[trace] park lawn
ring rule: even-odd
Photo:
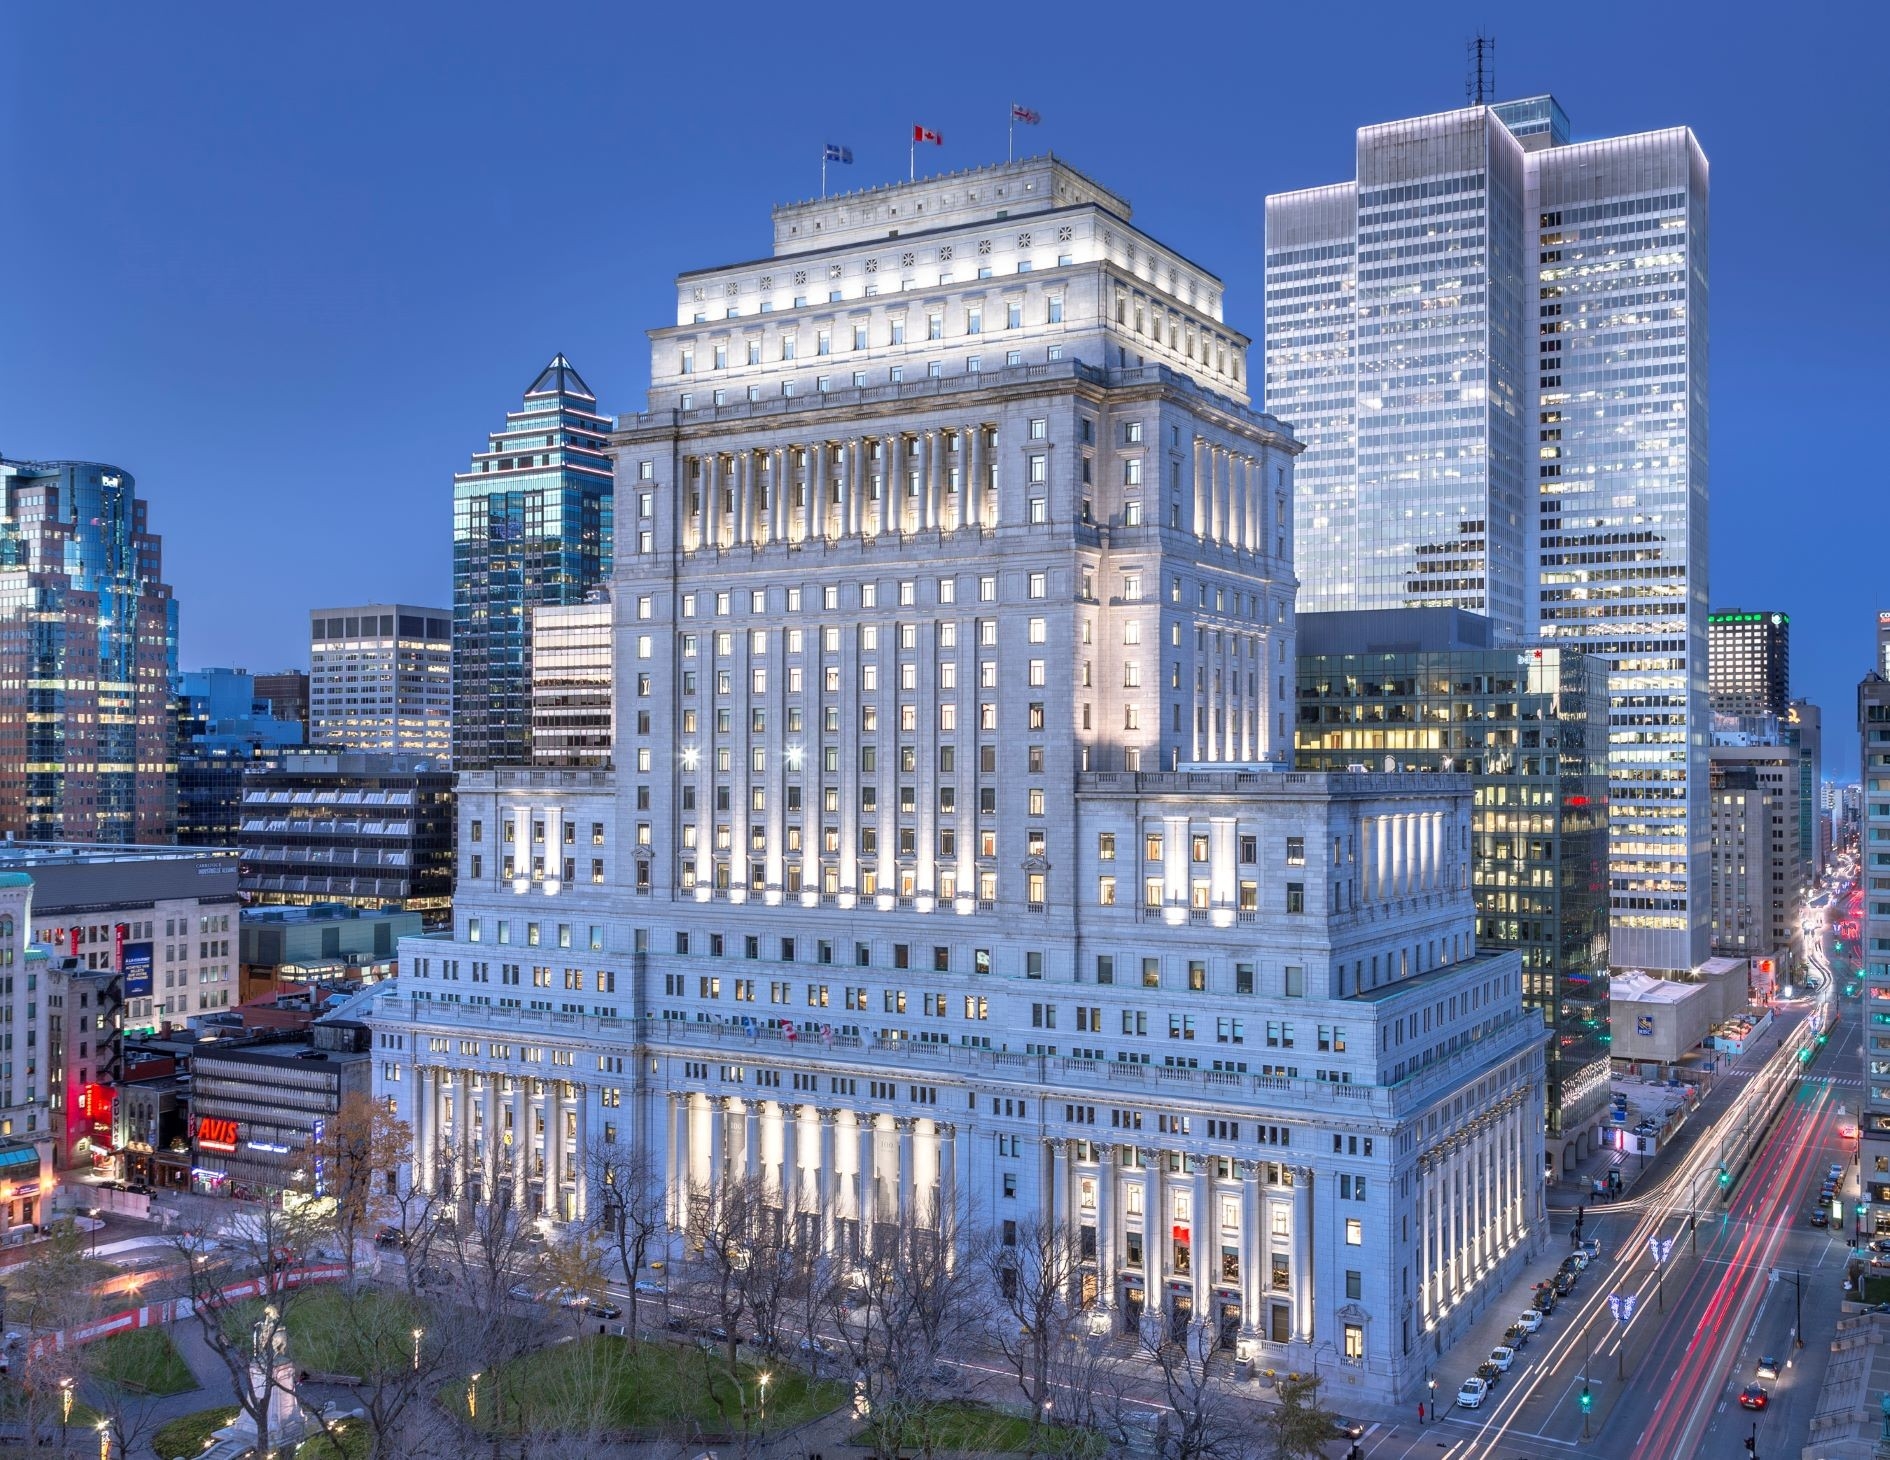
[[[1032,1438],[1029,1419],[973,1401],[945,1401],[911,1416],[900,1439],[902,1451],[923,1447],[930,1453],[948,1452],[979,1453],[1010,1453],[1030,1451],[1066,1455],[1101,1453],[1101,1437],[1062,1427],[1051,1427]],[[873,1425],[862,1431],[858,1442],[874,1444],[878,1438]]]
[[[125,1391],[162,1396],[187,1392],[198,1387],[194,1376],[165,1329],[154,1327],[115,1335],[95,1344],[87,1355],[87,1365],[98,1380]]]
[[[351,1292],[340,1285],[303,1288],[295,1293],[283,1308],[290,1358],[300,1370],[316,1373],[364,1376],[399,1368],[410,1360],[413,1328],[424,1323],[426,1315],[403,1293],[360,1288]],[[220,1317],[224,1333],[233,1339],[243,1339],[261,1316],[262,1301],[252,1299],[230,1306]]]
[[[366,1424],[354,1423],[340,1433],[338,1442],[326,1435],[318,1435],[301,1443],[295,1450],[296,1460],[360,1460],[368,1454],[370,1437]]]
[[[160,1457],[188,1456],[196,1454],[205,1448],[214,1432],[234,1423],[238,1412],[231,1403],[190,1413],[168,1422],[157,1430],[152,1438],[152,1450]]]
[[[790,1366],[739,1363],[731,1373],[722,1355],[695,1347],[594,1336],[560,1343],[513,1360],[477,1383],[477,1420],[469,1417],[466,1385],[454,1385],[441,1399],[479,1428],[511,1433],[542,1429],[608,1432],[681,1430],[726,1433],[742,1431],[744,1400],[750,1406],[749,1425],[779,1431],[832,1411],[847,1399],[847,1386],[831,1381],[817,1382]],[[758,1412],[762,1375],[767,1373],[765,1427]]]

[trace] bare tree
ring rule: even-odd
[[[413,1152],[412,1128],[367,1094],[352,1094],[343,1100],[337,1113],[324,1123],[322,1138],[310,1153],[320,1177],[315,1184],[316,1196],[330,1201],[327,1213],[343,1252],[351,1283],[355,1278],[358,1240],[376,1235],[383,1226],[393,1226],[406,1212],[399,1195],[399,1172],[412,1166]]]
[[[983,1277],[977,1263],[961,1256],[965,1246],[957,1211],[931,1209],[900,1222],[877,1224],[866,1239],[866,1250],[843,1256],[832,1265],[822,1300],[826,1315],[854,1377],[857,1404],[873,1419],[879,1447],[890,1454],[910,1449],[930,1455],[941,1438],[936,1422],[956,1380],[943,1360],[963,1349],[978,1332],[986,1315]]]
[[[1225,1385],[1226,1351],[1217,1348],[1208,1323],[1195,1322],[1182,1338],[1171,1338],[1160,1322],[1145,1323],[1140,1340],[1141,1354],[1158,1385],[1166,1409],[1155,1428],[1153,1447],[1160,1460],[1249,1460],[1254,1454],[1253,1417],[1248,1406],[1236,1403]],[[1119,1437],[1129,1429],[1120,1409],[1115,1427]]]
[[[594,1210],[593,1225],[621,1268],[628,1293],[627,1320],[629,1333],[638,1333],[639,1284],[662,1243],[668,1223],[662,1174],[655,1168],[648,1148],[620,1140],[594,1140],[585,1154]]]
[[[1077,1296],[1080,1260],[1074,1232],[1045,1212],[1033,1219],[1007,1225],[985,1237],[980,1257],[991,1300],[990,1340],[1009,1364],[1030,1412],[1033,1435],[1051,1401],[1053,1372],[1059,1356],[1079,1334],[1080,1305]]]
[[[684,1279],[691,1299],[706,1309],[710,1322],[710,1335],[724,1346],[728,1367],[734,1369],[742,1324],[756,1316],[750,1304],[756,1293],[765,1289],[766,1275],[751,1271],[757,1266],[772,1267],[779,1253],[762,1205],[766,1193],[759,1178],[742,1176],[729,1179],[718,1188],[700,1187],[690,1193],[685,1241]]]

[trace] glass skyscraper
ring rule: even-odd
[[[130,474],[114,466],[84,462],[0,462],[0,817],[0,831],[18,840],[165,844],[175,833],[178,765],[171,689],[177,670],[177,606],[162,576],[161,539],[147,529],[147,509]]]
[[[1547,96],[1360,129],[1355,181],[1267,199],[1267,407],[1308,443],[1295,474],[1303,609],[1310,611],[1456,605],[1488,614],[1499,631],[1570,642],[1610,664],[1610,947],[1615,966],[1671,971],[1694,967],[1708,952],[1706,769],[1707,162],[1686,128],[1577,143],[1559,106]]]
[[[611,421],[596,412],[595,396],[561,353],[541,372],[525,393],[522,405],[454,480],[453,762],[458,770],[522,763],[530,759],[532,611],[540,605],[581,603],[609,579],[612,559],[613,466],[605,448]]]

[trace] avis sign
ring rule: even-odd
[[[238,1122],[228,1118],[199,1117],[195,1131],[199,1149],[227,1152],[234,1152],[237,1148],[239,1132]]]

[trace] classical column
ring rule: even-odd
[[[705,458],[705,468],[702,517],[703,521],[703,541],[706,546],[720,548],[723,544],[723,492],[725,488],[724,462],[719,450]]]
[[[513,1166],[514,1210],[522,1221],[528,1214],[527,1190],[530,1171],[529,1080],[519,1076],[513,1083]]]
[[[428,1126],[426,1101],[428,1068],[417,1063],[409,1067],[412,1111],[414,1160],[413,1183],[416,1188],[429,1192],[435,1189],[432,1155],[432,1137]]]
[[[543,1084],[544,1136],[544,1171],[543,1202],[546,1213],[556,1220],[563,1220],[561,1193],[563,1149],[563,1103],[561,1082],[551,1081]]]
[[[1170,1204],[1166,1187],[1166,1153],[1159,1150],[1151,1152],[1143,1148],[1144,1189],[1145,1311],[1165,1313],[1167,1308],[1166,1287],[1172,1248]]]
[[[760,1116],[759,1103],[751,1099],[743,1099],[744,1124],[743,1135],[743,1179],[752,1185],[760,1176]]]
[[[734,462],[735,484],[735,509],[731,534],[733,546],[747,546],[753,541],[753,496],[755,488],[754,453],[751,449],[745,448],[736,454]]]
[[[589,1209],[589,1109],[593,1091],[581,1085],[573,1085],[573,1098],[575,1117],[575,1149],[573,1155],[573,1170],[575,1190],[574,1216],[579,1222],[587,1218]]]
[[[961,490],[962,497],[961,514],[970,526],[981,526],[986,522],[985,495],[987,476],[987,461],[986,434],[982,425],[964,427],[967,446],[960,448],[965,452],[969,465]]]
[[[772,453],[772,472],[769,486],[770,494],[769,502],[771,521],[769,540],[773,542],[785,542],[789,535],[788,527],[791,495],[788,489],[790,472],[789,453],[786,447],[776,446]]]
[[[777,1187],[784,1213],[797,1212],[801,1206],[802,1185],[798,1148],[798,1128],[801,1108],[796,1104],[778,1104],[781,1150]]]
[[[498,1199],[497,1187],[500,1149],[498,1091],[500,1075],[488,1070],[482,1077],[483,1110],[482,1133],[482,1199],[490,1203]]]
[[[838,1197],[835,1184],[836,1168],[836,1135],[837,1111],[831,1107],[818,1110],[818,1161],[816,1180],[822,1251],[830,1254],[834,1251]]]
[[[462,1068],[452,1074],[455,1086],[453,1101],[454,1195],[461,1198],[466,1195],[473,1164],[472,1137],[472,1071],[468,1068]]]
[[[1243,1320],[1243,1336],[1254,1337],[1262,1334],[1260,1277],[1261,1269],[1259,1162],[1243,1159],[1237,1168],[1241,1179],[1240,1285]]]
[[[876,1130],[873,1115],[855,1112],[857,1151],[855,1208],[859,1243],[862,1254],[870,1251],[872,1230],[877,1218],[875,1151]]]
[[[813,445],[810,468],[807,473],[803,509],[803,541],[825,536],[828,504],[827,498],[832,467],[832,448],[829,442],[823,439]]]
[[[1204,538],[1208,535],[1210,522],[1207,472],[1208,448],[1204,439],[1198,436],[1194,440],[1193,501],[1193,514],[1192,531],[1197,538]]]
[[[708,1101],[709,1142],[708,1167],[705,1177],[712,1212],[719,1213],[726,1180],[726,1152],[727,1096],[711,1095]]]
[[[1194,1156],[1190,1158],[1191,1174],[1191,1238],[1193,1318],[1197,1323],[1212,1324],[1212,1289],[1213,1265],[1218,1255],[1218,1219],[1213,1207],[1213,1195],[1208,1176],[1208,1162],[1206,1157]]]
[[[1052,1137],[1044,1141],[1048,1154],[1048,1180],[1050,1188],[1050,1208],[1054,1227],[1061,1233],[1067,1233],[1071,1225],[1069,1205],[1069,1175],[1068,1142],[1060,1138]]]
[[[911,1230],[915,1224],[914,1209],[915,1180],[914,1157],[914,1141],[916,1122],[913,1117],[898,1117],[895,1121],[898,1144],[897,1215],[902,1232]]]
[[[1295,1323],[1295,1336],[1298,1341],[1311,1343],[1314,1336],[1313,1173],[1311,1167],[1293,1167],[1293,1268]]]
[[[1418,1160],[1414,1188],[1414,1210],[1417,1239],[1418,1306],[1420,1334],[1431,1326],[1432,1290],[1430,1226],[1432,1205],[1429,1195],[1430,1162],[1427,1155]]]
[[[679,1230],[687,1226],[690,1192],[695,1180],[692,1157],[692,1097],[684,1092],[672,1104],[674,1119],[672,1142],[674,1175],[671,1190],[673,1218],[672,1225]]]
[[[1112,1312],[1115,1306],[1117,1252],[1118,1248],[1116,1206],[1118,1199],[1118,1185],[1115,1146],[1104,1144],[1097,1148],[1097,1178],[1096,1235],[1098,1301],[1105,1310]]]
[[[933,475],[937,454],[937,432],[931,428],[917,433],[919,491],[915,511],[916,526],[921,530],[931,530],[935,525],[934,514]]]
[[[948,1268],[953,1264],[959,1225],[957,1207],[957,1145],[955,1124],[936,1124],[939,1181],[935,1216],[939,1229],[947,1238],[943,1256]]]

